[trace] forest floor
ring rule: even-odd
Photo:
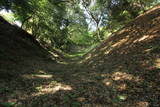
[[[14,31],[14,27],[10,28],[13,30],[7,32],[3,32],[11,25],[8,24],[4,26],[6,22],[0,23],[0,43],[0,82],[0,107],[160,107],[160,101],[160,53],[160,6],[158,6],[137,17],[136,19],[114,35],[105,41],[98,47],[84,56],[83,60],[76,63],[74,62],[66,61],[66,63],[58,63],[54,60],[49,58],[49,54],[42,49],[38,45],[29,44],[18,37],[16,39],[9,36]],[[20,35],[25,33],[20,31],[14,34]],[[14,40],[9,42],[4,42],[7,40]]]

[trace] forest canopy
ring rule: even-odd
[[[94,44],[98,43],[106,38],[111,34],[121,28],[127,23],[129,22],[147,9],[159,3],[159,0],[0,0],[0,10],[10,11],[13,13],[15,20],[20,22],[22,28],[32,34],[40,43],[44,44],[49,47],[53,47],[59,49],[63,51],[69,52],[72,46],[90,46]]]

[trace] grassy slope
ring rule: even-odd
[[[112,37],[103,42],[101,46],[100,46],[92,52],[85,56],[87,57],[92,56],[80,65],[76,64],[68,65],[64,65],[58,64],[46,58],[46,54],[42,54],[43,52],[37,50],[37,48],[30,48],[33,46],[38,47],[32,42],[28,42],[34,44],[28,46],[25,38],[23,43],[21,43],[21,39],[18,41],[13,40],[14,45],[10,45],[12,42],[1,41],[0,48],[1,48],[0,65],[0,73],[4,76],[0,76],[0,102],[13,102],[17,105],[24,107],[94,107],[150,107],[148,106],[156,107],[160,106],[159,99],[160,95],[159,76],[160,76],[159,69],[160,58],[159,54],[160,50],[159,48],[160,40],[160,6],[157,7],[140,16],[130,23],[123,29],[119,31]],[[15,34],[11,33],[6,33],[11,29],[9,28],[4,29],[1,25],[0,36],[3,39],[8,39],[3,36],[16,35],[23,35],[18,33]],[[34,54],[36,49],[38,53]],[[83,67],[87,64],[87,68]]]

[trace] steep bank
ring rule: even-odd
[[[18,51],[14,46],[10,45],[12,43],[5,41],[4,45],[0,44],[0,46],[6,50],[2,52],[5,56],[1,57],[0,74],[0,103],[5,103],[14,104],[15,106],[30,107],[92,107],[159,107],[160,105],[159,101],[160,95],[160,82],[159,78],[160,74],[159,66],[160,50],[159,46],[160,44],[160,6],[157,6],[144,14],[138,17],[121,30],[115,33],[116,34],[105,41],[97,48],[93,50],[93,51],[86,55],[84,63],[80,66],[75,64],[69,65],[62,65],[58,64],[53,61],[46,59],[44,54],[33,53],[38,49],[33,42],[29,43],[29,44],[33,43],[29,49],[23,48],[29,46],[25,41],[21,44],[22,40],[18,40],[13,38],[13,43],[23,51]],[[3,29],[4,24],[1,31],[4,34],[2,38],[9,37],[10,33],[6,33],[11,29],[9,28]],[[13,57],[8,57],[12,55],[12,50],[13,52]],[[21,49],[21,46],[25,45]],[[32,48],[34,46],[37,48]]]
[[[104,80],[107,86],[115,89],[117,93],[128,96],[127,100],[132,104],[125,105],[137,107],[140,107],[133,104],[143,104],[141,107],[147,107],[151,106],[156,107],[160,106],[159,100],[157,100],[160,96],[160,83],[159,85],[160,79],[159,80],[160,72],[160,6],[156,6],[145,13],[141,15],[127,25],[122,29],[117,32],[111,37],[104,41],[99,47],[95,49],[91,52],[86,55],[85,58],[84,63],[88,65],[88,67],[92,67],[93,70],[98,73],[104,75]]]

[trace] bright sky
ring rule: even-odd
[[[21,26],[21,22],[16,20],[15,19],[13,15],[12,11],[7,11],[4,9],[0,11],[0,16],[2,16],[8,21],[13,24],[15,24],[20,27]],[[87,12],[82,5],[82,1],[80,4],[80,8],[84,10],[84,14],[87,15],[85,16],[89,18],[85,20],[87,21],[85,22],[87,22],[89,26],[89,30],[94,31],[96,31],[96,27],[94,22],[90,20],[90,16]],[[90,7],[94,6],[94,5],[96,2],[96,0],[91,0],[91,4]]]
[[[17,20],[15,20],[15,19],[12,12],[10,11],[11,10],[7,11],[4,9],[0,11],[0,16],[2,16],[11,23],[14,24],[15,24],[20,27],[21,26],[21,22]],[[87,19],[86,20],[89,25],[89,29],[92,31],[95,31],[96,29],[95,23],[94,22],[90,20],[90,16],[89,15],[80,2],[80,8],[84,10],[84,14],[87,15],[85,16],[89,18]],[[96,2],[96,0],[92,0],[91,5],[89,6],[93,6]],[[160,0],[158,0],[156,1],[160,3]]]
[[[80,7],[84,12],[84,14],[87,15],[85,16],[89,18],[87,19],[86,20],[86,21],[89,25],[89,29],[92,31],[96,31],[96,27],[94,22],[90,20],[90,16],[87,11],[86,11],[82,5],[82,1],[81,0]],[[96,2],[96,0],[92,0],[91,3],[90,7],[94,6],[94,5]]]
[[[7,11],[4,9],[0,11],[0,16],[4,17],[4,18],[12,24],[14,24],[20,27],[21,26],[21,22],[17,20],[15,20],[15,19],[12,12],[10,11],[11,10]]]

